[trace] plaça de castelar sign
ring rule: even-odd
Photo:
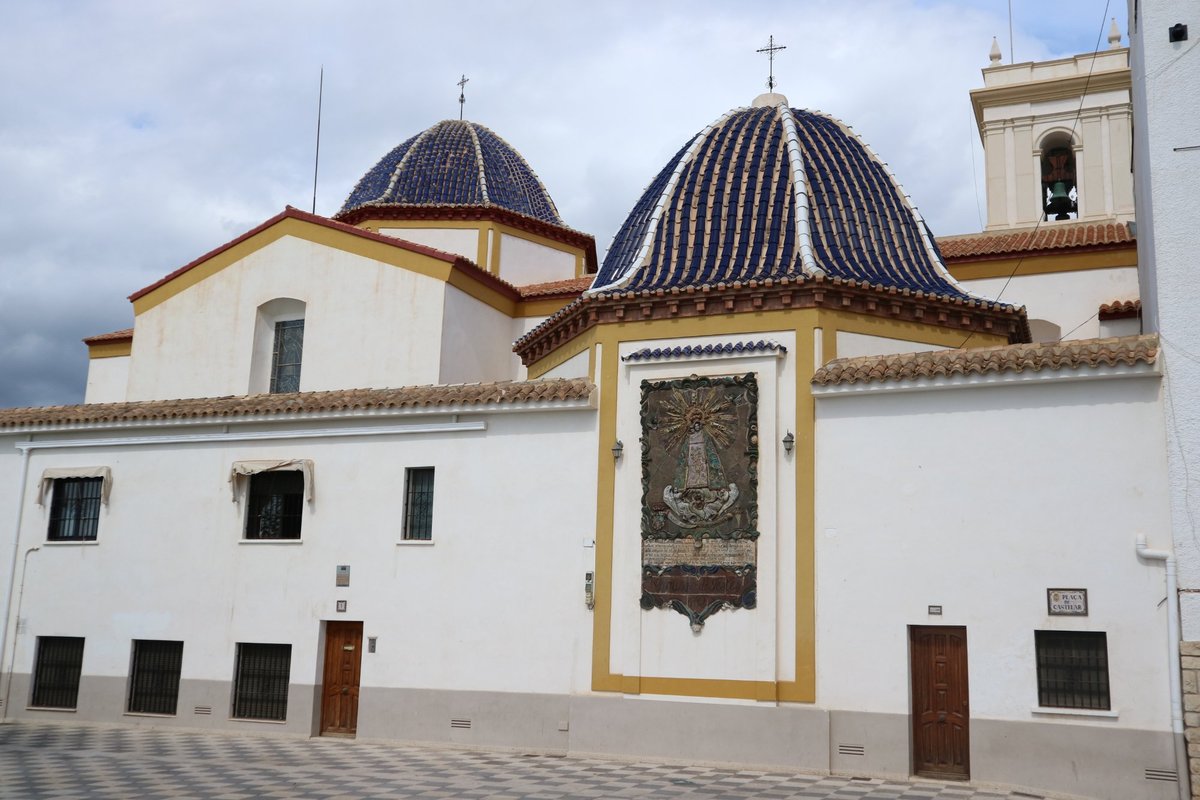
[[[1047,590],[1047,603],[1049,616],[1088,616],[1088,609],[1087,590],[1080,588],[1074,589],[1052,588]]]

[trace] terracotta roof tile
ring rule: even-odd
[[[893,355],[859,357],[831,361],[815,373],[812,381],[813,385],[860,384],[965,375],[1068,369],[1117,365],[1154,364],[1158,353],[1158,337],[1153,335],[997,346],[982,348],[954,349]]]
[[[553,297],[576,297],[592,285],[595,275],[586,275],[582,277],[563,280],[524,285],[517,287],[522,299],[527,299]]]
[[[590,382],[582,378],[375,389],[363,389],[117,403],[0,409],[0,429],[70,427],[94,424],[117,425],[192,419],[249,417],[341,412],[436,408],[454,406],[509,405],[527,403],[548,403],[589,399],[594,389]]]
[[[1102,222],[1047,223],[1034,228],[938,237],[937,244],[945,261],[963,260],[1014,255],[1029,255],[1073,248],[1102,249],[1133,244],[1136,240],[1126,224],[1111,220]]]
[[[1134,299],[1132,300],[1118,300],[1110,303],[1102,304],[1099,309],[1098,316],[1101,321],[1116,319],[1133,318],[1140,316],[1141,310],[1141,304],[1140,299]]]
[[[101,334],[86,338],[82,340],[86,345],[100,344],[110,342],[131,341],[133,337],[133,327],[112,332]]]

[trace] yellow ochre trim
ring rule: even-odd
[[[452,270],[451,264],[436,258],[342,231],[294,218],[287,218],[217,254],[150,292],[133,301],[135,316],[149,310],[261,249],[287,236],[321,245],[399,267],[443,281],[448,280]]]
[[[947,265],[952,276],[958,281],[994,278],[1000,278],[1124,267],[1135,268],[1137,264],[1136,244],[1130,243],[1120,249],[1079,254],[1043,255],[970,262],[959,262]]]
[[[127,356],[131,355],[132,345],[132,340],[123,341],[105,342],[88,345],[88,355],[89,359],[98,359]]]
[[[586,349],[591,350],[595,342],[595,328],[569,343],[572,346],[557,349],[551,355],[539,360],[529,367],[527,371],[529,379],[537,379],[574,357]],[[593,352],[589,359],[589,374],[594,374],[594,366],[595,356]]]

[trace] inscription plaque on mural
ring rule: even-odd
[[[686,616],[697,633],[708,617],[724,608],[754,608],[756,604],[757,500],[757,385],[753,373],[740,376],[698,377],[641,383],[642,465],[642,608],[670,608]]]
[[[1047,589],[1048,615],[1065,616],[1088,616],[1087,589]]]

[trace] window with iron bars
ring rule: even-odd
[[[430,540],[432,535],[432,516],[434,485],[434,467],[423,467],[421,468],[410,468],[406,469],[404,520],[402,535],[403,540]]]
[[[232,716],[236,718],[284,721],[286,717],[290,672],[291,644],[273,644],[239,643],[237,648]]]
[[[33,677],[33,685],[30,703],[31,707],[70,709],[76,708],[81,674],[83,652],[85,639],[81,637],[38,637]]]
[[[60,478],[54,480],[48,532],[47,537],[48,541],[95,541],[97,537],[103,481],[100,477],[84,478]]]
[[[300,539],[304,500],[304,477],[300,471],[286,470],[262,472],[250,476],[249,497],[245,530],[245,539]]]
[[[1047,707],[1099,710],[1110,710],[1110,702],[1106,634],[1102,632],[1055,631],[1035,631],[1035,642],[1037,657],[1038,701],[1040,706]]]
[[[183,647],[182,641],[134,640],[133,645],[133,655],[131,664],[127,710],[131,713],[140,713],[172,715],[176,713],[180,681]]]
[[[298,392],[300,388],[300,377],[303,347],[304,319],[276,322],[273,348],[270,387],[270,393]]]

